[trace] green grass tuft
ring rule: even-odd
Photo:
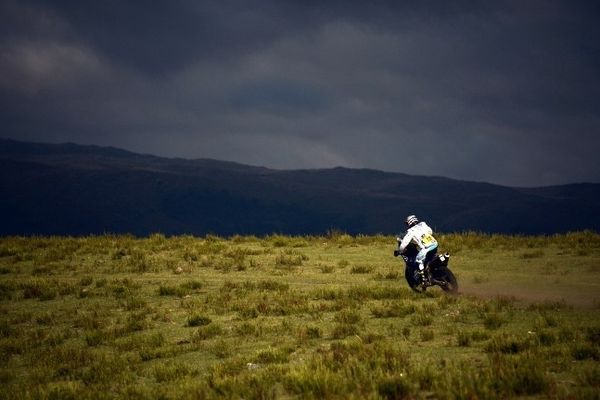
[[[187,318],[187,326],[190,327],[195,327],[207,325],[211,323],[213,321],[209,317],[201,315],[194,315]]]

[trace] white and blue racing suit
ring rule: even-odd
[[[419,251],[415,258],[415,261],[418,265],[420,271],[424,269],[423,263],[429,253],[434,255],[437,250],[438,245],[437,241],[433,236],[433,230],[424,222],[420,222],[408,229],[399,246],[399,252],[402,253],[410,243],[414,243],[418,247]]]

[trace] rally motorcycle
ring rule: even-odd
[[[415,260],[416,254],[419,251],[414,247],[409,245],[402,254],[397,250],[394,251],[394,256],[402,256],[405,262],[405,277],[412,290],[420,293],[425,292],[428,287],[437,285],[444,291],[450,293],[457,293],[458,289],[458,284],[454,275],[448,266],[450,256],[449,253],[441,254],[436,254],[424,267],[423,275],[418,274],[418,266]]]

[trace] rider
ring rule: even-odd
[[[398,240],[398,254],[404,254],[408,247],[415,247],[419,251],[414,258],[414,262],[418,265],[418,271],[415,275],[419,275],[422,281],[424,278],[424,266],[431,261],[437,252],[438,242],[433,236],[433,231],[424,221],[420,223],[415,215],[409,215],[405,220],[408,230],[403,238]]]

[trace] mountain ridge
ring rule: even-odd
[[[419,176],[368,169],[344,168],[281,170],[217,160],[168,158],[136,153],[116,148],[90,145],[31,143],[0,138],[0,217],[4,222],[0,227],[0,234],[95,234],[107,232],[145,235],[155,232],[170,234],[267,234],[271,233],[302,234],[322,233],[332,228],[352,233],[393,233],[403,229],[402,222],[405,214],[416,213],[442,231],[474,230],[483,232],[548,234],[583,229],[600,230],[600,184],[584,183],[527,188],[513,187],[434,176]]]

